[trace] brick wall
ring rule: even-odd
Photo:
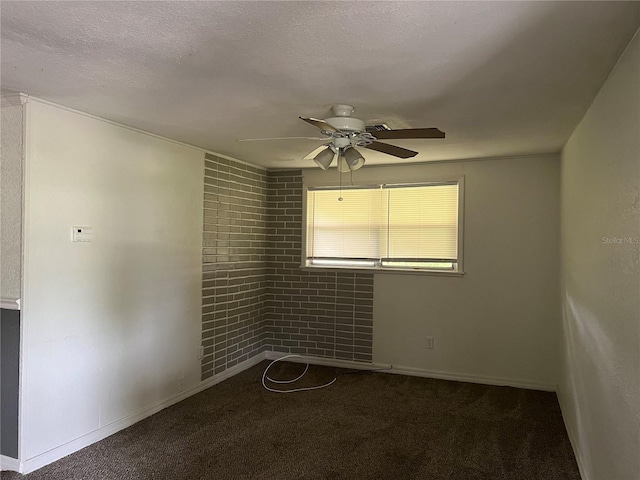
[[[202,343],[204,350],[200,375],[203,380],[259,353],[265,348],[265,302],[267,294],[266,235],[266,171],[208,154],[205,156],[204,189]]]
[[[274,351],[358,361],[372,361],[373,274],[363,273],[347,273],[331,271],[310,271],[301,269],[302,215],[302,195],[303,181],[301,171],[273,171],[268,173],[267,216],[267,239],[269,294],[266,304],[266,320],[267,342]]]
[[[321,357],[370,362],[372,358],[373,274],[304,270],[300,268],[302,242],[302,175],[300,171],[266,171],[208,154],[205,159],[203,261],[202,344],[204,348],[201,375],[202,381],[266,350]]]

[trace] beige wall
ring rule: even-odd
[[[554,389],[557,381],[561,332],[559,296],[559,159],[557,155],[530,157],[489,159],[396,167],[368,167],[353,173],[357,183],[417,181],[464,175],[465,187],[464,224],[464,277],[452,277],[409,274],[376,274],[374,286],[373,362],[393,364],[396,368],[419,374],[486,382]],[[335,183],[335,170],[324,172],[314,170],[304,172],[306,184]],[[426,349],[426,336],[435,336],[434,349]]]
[[[133,419],[140,419],[154,407],[199,384],[199,350],[201,330],[201,247],[204,152],[31,99],[27,104],[25,183],[25,233],[21,407],[21,459],[28,472],[120,429]],[[71,243],[71,226],[92,226],[94,237],[89,243]]]
[[[22,146],[23,124],[23,105],[1,107],[1,123],[0,196],[0,299],[10,302],[20,298],[21,284],[21,245],[22,213]]]
[[[568,429],[581,466],[584,480],[629,480],[640,479],[640,279],[640,38],[636,35],[563,150],[562,159],[562,289],[564,340],[564,370],[559,388],[559,395]]]

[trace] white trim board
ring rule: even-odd
[[[294,363],[309,363],[309,364],[351,369],[360,369],[364,370],[371,369],[388,367],[389,365],[376,364],[364,362],[360,362],[330,358],[306,356],[307,355],[301,355],[297,357],[288,358],[287,361]],[[292,354],[273,351],[266,351],[266,359],[273,361]]]
[[[162,410],[225,380],[263,361],[266,357],[265,351],[255,356],[193,386],[165,400],[149,406],[137,412],[91,432],[46,452],[21,462],[16,461],[19,467],[16,471],[25,474],[30,473],[77,451],[103,439],[148,417]]]
[[[20,299],[0,298],[0,308],[4,309],[15,310],[20,310]]]
[[[14,458],[3,455],[0,455],[0,471],[12,471],[19,472],[20,464],[19,460]]]
[[[488,385],[505,386],[535,390],[556,392],[556,385],[533,382],[523,380],[481,376],[470,374],[460,374],[395,365],[379,363],[371,363],[351,361],[318,357],[310,357],[304,356],[304,359],[300,358],[291,358],[286,360],[291,362],[302,363],[307,362],[311,364],[353,369],[381,369],[381,373],[401,374],[404,375],[472,383]],[[274,360],[282,357],[288,354],[277,352],[273,352],[267,351],[266,358],[270,360]],[[388,371],[386,367],[391,367]]]
[[[586,472],[580,451],[579,446],[575,432],[571,429],[566,417],[565,412],[565,408],[563,408],[563,401],[560,388],[557,385],[556,391],[556,395],[561,412],[562,417],[563,421],[569,440],[571,446],[575,457],[581,479],[586,480],[589,478]]]
[[[462,374],[433,370],[428,370],[394,365],[392,370],[384,373],[390,373],[447,380],[497,386],[506,386],[533,390],[555,392],[556,388],[554,385],[509,378],[489,377],[471,374]]]

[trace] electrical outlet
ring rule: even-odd
[[[434,337],[432,336],[427,336],[426,339],[426,348],[429,349],[433,349],[434,347]]]
[[[198,352],[198,359],[200,359],[201,360],[204,356],[204,346],[200,346]]]

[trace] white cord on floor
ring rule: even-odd
[[[269,387],[266,383],[265,380],[278,384],[287,384],[295,382],[302,378],[307,373],[309,366],[308,361],[304,370],[297,378],[290,380],[274,380],[267,375],[270,368],[277,362],[293,357],[304,358],[303,356],[295,354],[290,354],[274,360],[268,365],[263,374],[262,379],[262,385],[266,390],[277,393],[289,393],[314,390],[327,387],[333,384],[337,379],[337,377],[325,384],[316,386],[299,388],[287,390],[280,390]]]

